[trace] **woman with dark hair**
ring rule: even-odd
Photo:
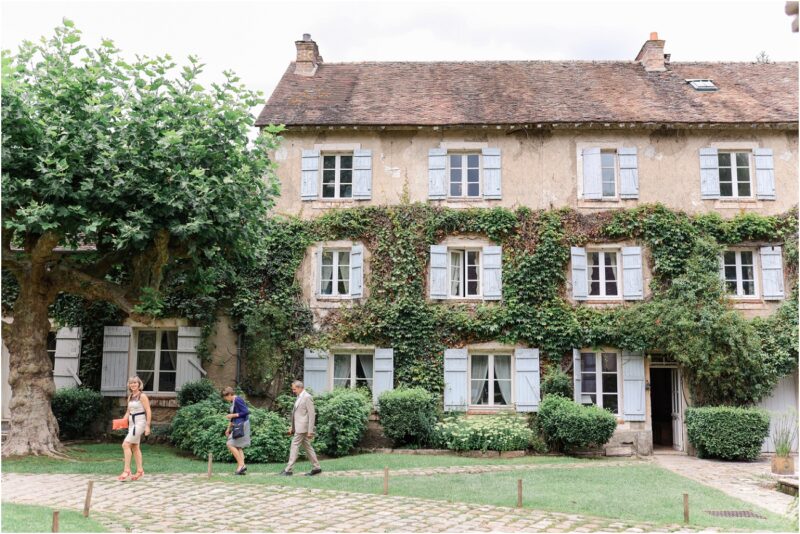
[[[229,421],[229,425],[225,432],[227,438],[227,446],[233,456],[237,462],[237,468],[234,475],[245,475],[247,468],[244,462],[244,448],[250,445],[250,432],[249,411],[243,399],[235,395],[232,387],[225,387],[222,392],[222,396],[225,401],[231,403],[230,413],[225,416]]]

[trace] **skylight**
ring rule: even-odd
[[[712,80],[708,79],[688,79],[686,80],[696,91],[717,91],[718,87],[714,84]]]

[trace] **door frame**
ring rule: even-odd
[[[671,373],[671,385],[670,398],[673,407],[674,405],[674,396],[676,385],[678,390],[679,398],[678,406],[679,410],[677,417],[678,421],[677,427],[681,430],[675,433],[676,424],[673,424],[673,449],[682,452],[686,452],[686,436],[684,415],[687,404],[683,390],[683,378],[681,370],[677,362],[667,360],[662,357],[657,359],[651,357],[650,365],[650,369],[669,369],[675,371]],[[650,418],[652,419],[652,401]]]

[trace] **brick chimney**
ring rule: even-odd
[[[297,55],[295,69],[294,73],[303,76],[314,76],[318,66],[323,60],[319,53],[318,45],[312,40],[310,34],[303,34],[303,39],[295,42],[297,51]]]
[[[668,60],[668,56],[664,54],[665,40],[659,40],[657,32],[651,32],[649,40],[644,43],[635,60],[643,65],[646,71],[666,71],[665,65]]]

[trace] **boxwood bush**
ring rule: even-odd
[[[185,383],[177,393],[177,400],[180,407],[187,406],[205,400],[210,397],[219,397],[220,393],[215,387],[213,383],[205,378],[201,380]]]
[[[514,414],[491,415],[467,417],[461,416],[449,416],[435,426],[433,437],[433,446],[457,451],[486,450],[499,451],[525,450],[530,448],[538,452],[543,452],[543,444],[528,425],[525,417]]]
[[[331,456],[343,456],[351,452],[363,436],[366,430],[369,415],[372,409],[371,395],[367,390],[335,389],[334,391],[314,397],[316,413],[316,435],[313,443],[317,452]]]
[[[552,394],[545,397],[541,402],[537,420],[543,435],[548,444],[553,448],[567,452],[580,448],[603,445],[609,441],[616,427],[616,417],[611,413],[597,406],[584,406],[559,395]]]
[[[560,395],[566,398],[572,398],[573,394],[573,387],[572,378],[564,372],[559,367],[552,367],[543,375],[541,386],[541,391],[542,397],[553,394]]]
[[[697,450],[699,457],[717,458],[727,460],[753,460],[759,456],[764,439],[768,436],[770,418],[766,411],[754,408],[720,407],[699,407],[687,409],[686,414],[687,431],[689,440]]]
[[[52,409],[59,425],[59,432],[61,437],[67,439],[75,439],[87,437],[92,433],[92,425],[99,419],[105,418],[105,411],[103,407],[103,397],[99,392],[83,387],[70,387],[56,391],[51,402]]]
[[[380,395],[378,403],[378,410],[384,435],[393,441],[397,445],[426,445],[430,442],[438,417],[438,398],[423,388],[401,388],[395,390],[387,391]]]

